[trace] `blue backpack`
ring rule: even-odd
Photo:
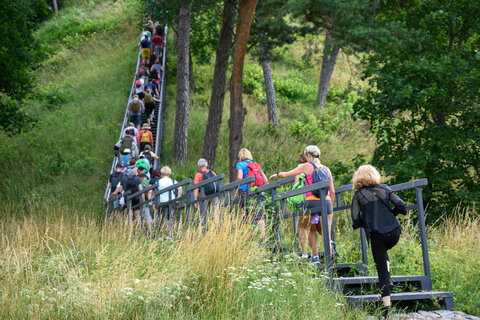
[[[127,167],[129,164],[130,159],[130,155],[126,154],[121,156],[119,161],[123,168]]]
[[[312,174],[312,184],[317,183],[323,181],[330,181],[330,179],[328,175],[328,168],[325,166],[322,167],[324,168],[320,170],[313,162],[308,162],[313,165],[314,169],[313,173]],[[320,190],[318,189],[313,191],[312,190],[312,194],[318,198],[320,198]],[[308,185],[308,182],[306,178],[305,180],[305,184]]]

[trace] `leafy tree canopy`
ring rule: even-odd
[[[397,27],[391,31],[397,38],[388,46],[376,46],[374,54],[367,59],[365,74],[371,85],[364,98],[355,105],[356,116],[370,122],[372,132],[377,136],[377,148],[374,154],[374,163],[394,178],[394,182],[403,182],[415,178],[428,178],[432,187],[426,193],[432,218],[438,217],[442,212],[451,209],[461,201],[466,205],[480,202],[480,93],[480,39],[480,2],[473,0],[438,1],[434,0],[418,0],[414,1],[386,1],[381,4],[378,23]]]

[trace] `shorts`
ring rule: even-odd
[[[141,51],[142,58],[146,59],[150,58],[151,54],[151,52],[149,48],[143,48]]]
[[[304,203],[304,209],[310,209],[318,207],[321,207],[321,200],[306,200]],[[333,206],[331,200],[326,200],[327,208],[327,215],[333,214]],[[321,215],[322,213],[320,212],[319,214]]]
[[[131,208],[133,208],[135,209],[133,210],[139,210],[139,207],[138,207],[134,208],[134,207],[140,204],[140,200],[139,197],[134,197],[136,198],[132,198],[131,201]]]
[[[151,104],[145,104],[145,112],[147,116],[147,117],[151,115],[155,107],[155,104],[153,103]]]
[[[143,100],[145,95],[145,94],[142,90],[141,92],[135,93],[138,95],[139,99]]]
[[[140,114],[131,114],[130,117],[130,122],[134,123],[136,125],[140,125],[141,123],[141,118]]]

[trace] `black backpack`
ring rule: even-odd
[[[126,180],[125,187],[125,191],[131,191],[131,195],[132,194],[136,192],[139,191],[138,185],[139,185],[137,178],[136,180],[137,176],[135,175],[128,174],[124,176]]]
[[[176,187],[173,191],[175,198],[178,197],[178,190]],[[177,182],[172,178],[170,178],[172,182],[172,184],[176,184]]]
[[[153,167],[153,163],[154,159],[150,151],[144,151],[140,154],[143,155],[144,155],[146,160],[148,160],[149,164],[151,168]]]
[[[110,180],[111,186],[111,191],[114,192],[118,185],[121,181],[123,177],[123,172],[114,172],[111,176]]]
[[[322,170],[318,169],[318,167],[312,162],[308,162],[313,165],[314,169],[313,173],[312,174],[312,184],[323,181],[330,181],[330,179],[327,172],[328,168],[324,165]],[[318,189],[313,191],[312,190],[312,194],[318,198],[320,198],[320,190]],[[308,185],[307,179],[305,179],[305,184]]]
[[[205,195],[210,195],[215,193],[218,192],[218,191],[220,187],[220,181],[214,181],[216,182],[212,182],[204,186],[204,191]],[[215,176],[215,174],[211,170],[208,172],[199,171],[202,175],[202,181],[204,181]]]
[[[143,38],[140,43],[140,44],[142,48],[146,48],[150,47],[148,45],[148,40],[147,38]]]

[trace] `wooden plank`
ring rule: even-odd
[[[342,285],[352,285],[361,284],[374,283],[378,283],[378,277],[374,276],[366,276],[362,277],[343,277],[333,278],[333,281],[338,283]],[[423,275],[402,275],[398,276],[392,276],[392,282],[396,283],[415,282],[421,282],[426,277]]]
[[[236,188],[240,186],[241,185],[253,182],[255,181],[255,177],[254,176],[250,176],[241,180],[230,183],[221,187],[219,191],[222,192],[228,191]]]
[[[391,301],[407,301],[416,300],[437,299],[441,299],[445,301],[447,308],[453,308],[453,292],[441,292],[427,291],[425,292],[415,292],[395,293],[391,294]],[[382,301],[381,294],[372,294],[370,295],[358,295],[344,296],[348,303],[358,306],[366,302],[378,302]]]
[[[213,182],[225,179],[225,174],[222,173],[215,176],[206,180],[205,180],[193,185],[187,186],[186,191],[187,192],[192,191],[199,188],[204,186],[212,182]]]

